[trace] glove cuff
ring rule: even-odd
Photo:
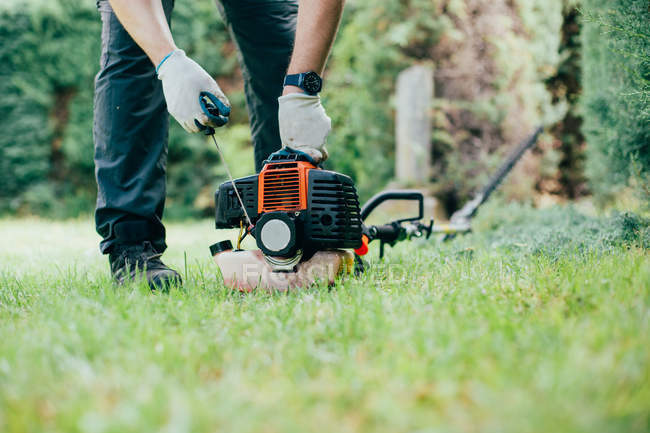
[[[290,93],[286,95],[278,97],[278,100],[280,103],[293,100],[312,101],[316,100],[319,101],[321,96],[317,95],[310,95],[306,93],[298,92]]]
[[[173,57],[181,56],[184,57],[186,56],[184,51],[180,49],[174,49],[163,58],[158,65],[157,65],[155,70],[157,74],[159,79],[163,79],[161,77],[161,69],[163,69],[164,64],[169,63],[170,59]]]

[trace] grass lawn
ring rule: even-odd
[[[111,283],[106,258],[99,255],[92,221],[0,220],[0,432],[360,432],[646,432],[650,430],[650,234],[647,220],[625,214],[601,219],[586,217],[569,207],[538,211],[518,206],[492,207],[478,217],[477,232],[445,244],[416,242],[389,249],[385,263],[375,263],[366,275],[340,283],[330,290],[324,287],[286,294],[235,294],[223,288],[206,246],[220,238],[209,221],[169,224],[169,249],[164,258],[185,276],[185,289],[155,295],[141,285],[116,287]]]

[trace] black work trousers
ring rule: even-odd
[[[155,67],[118,21],[107,0],[98,0],[102,23],[102,47],[99,72],[95,82],[94,118],[95,168],[98,190],[95,218],[97,231],[103,239],[99,247],[103,253],[109,253],[118,239],[115,232],[115,224],[132,222],[141,228],[146,221],[147,233],[143,236],[150,241],[158,252],[166,250],[165,231],[162,221],[166,190],[166,167],[169,118],[161,84],[155,73]],[[289,63],[294,39],[298,4],[297,0],[221,0],[217,5],[238,48],[243,75],[257,170],[268,155],[281,147],[277,117],[278,105],[277,98],[281,95],[283,78]],[[174,0],[161,0],[168,20],[171,21]]]

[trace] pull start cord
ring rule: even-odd
[[[249,228],[253,226],[252,222],[248,214],[245,206],[237,188],[235,184],[234,185],[234,180],[222,151],[219,146],[214,136],[214,134],[210,134],[211,137],[217,149],[223,164],[227,172],[229,179],[234,190],[239,203],[246,218]]]

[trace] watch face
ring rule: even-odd
[[[302,83],[304,90],[310,94],[315,94],[321,91],[322,84],[322,80],[317,73],[313,72],[307,72],[304,76],[303,83]]]

